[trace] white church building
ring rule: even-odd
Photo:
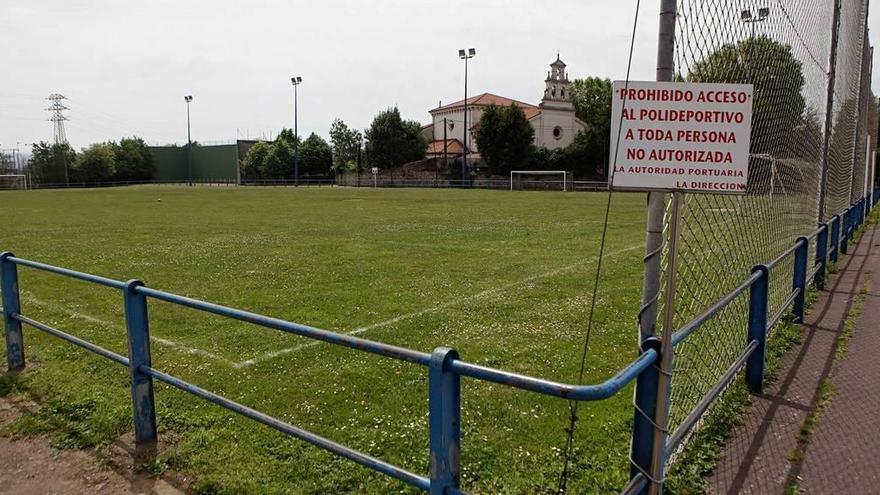
[[[432,122],[421,129],[429,142],[428,157],[446,156],[453,157],[463,154],[464,131],[463,127],[465,107],[467,107],[467,115],[469,160],[479,160],[477,145],[474,138],[484,111],[489,105],[507,106],[514,104],[521,108],[535,131],[534,145],[554,150],[568,146],[579,132],[587,129],[587,124],[576,117],[570,91],[571,83],[565,70],[567,65],[557,55],[557,59],[551,64],[545,83],[544,95],[539,104],[535,105],[488,93],[484,93],[467,98],[467,104],[462,100],[430,110]]]

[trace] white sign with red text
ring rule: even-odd
[[[747,184],[753,93],[752,84],[727,84],[615,81],[613,87],[610,166],[611,188],[628,190],[653,190],[745,194]]]

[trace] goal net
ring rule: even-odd
[[[25,174],[0,174],[0,190],[21,189],[25,190],[28,189],[27,178]]]
[[[510,190],[519,189],[544,190],[556,190],[567,191],[571,189],[569,183],[571,176],[570,172],[559,170],[516,170],[510,172]]]

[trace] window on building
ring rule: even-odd
[[[558,140],[562,138],[563,135],[563,131],[561,127],[557,126],[553,129],[553,137]]]

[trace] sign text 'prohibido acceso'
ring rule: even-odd
[[[610,166],[611,188],[627,190],[654,190],[745,194],[748,171],[753,92],[753,85],[656,82],[615,81],[613,87]]]

